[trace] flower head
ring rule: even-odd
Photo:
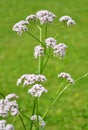
[[[74,20],[71,19],[67,21],[67,26],[74,25],[76,24]]]
[[[18,114],[19,113],[18,109],[18,105],[15,99],[16,98],[17,98],[19,97],[15,94],[10,94],[6,96],[5,99],[1,99],[0,102],[0,116],[2,117],[6,117],[8,114],[8,112],[12,113],[10,114],[14,116]]]
[[[0,120],[0,130],[5,130],[6,122],[6,120]]]
[[[7,124],[6,126],[6,120],[0,120],[0,130],[14,130],[14,128],[12,124]]]
[[[44,75],[38,74],[40,75],[30,74],[25,74],[21,76],[17,81],[17,85],[21,84],[22,82],[24,86],[32,85],[33,84],[37,82],[42,82],[46,81],[46,77]]]
[[[27,26],[26,26],[28,23],[28,21],[22,20],[20,21],[13,26],[13,30],[14,32],[15,30],[20,37],[22,33],[24,30],[24,32],[28,30]]]
[[[52,37],[48,37],[50,38],[45,39],[45,41],[47,48],[49,47],[53,48],[57,43],[56,39]]]
[[[71,75],[65,72],[60,72],[62,73],[58,74],[58,78],[66,78],[68,82],[69,81],[70,83],[74,83],[74,81],[71,76]]]
[[[39,115],[38,116],[39,124],[41,127],[45,127],[46,124],[42,117]],[[36,122],[37,120],[37,115],[33,115],[31,118],[31,120]]]
[[[58,20],[61,22],[66,22],[67,26],[74,25],[77,23],[69,16],[63,16]]]
[[[34,57],[36,58],[40,56],[44,56],[44,48],[39,45],[35,47],[34,50]]]
[[[30,95],[36,97],[39,97],[43,94],[41,93],[46,93],[48,91],[40,84],[35,84],[35,86],[34,84],[32,88],[28,90],[28,93],[32,94]]]
[[[50,12],[47,10],[41,10],[36,13],[37,19],[41,20],[40,21],[41,26],[42,24],[50,22],[48,23],[52,23],[54,18],[56,17],[54,13]]]
[[[14,93],[12,93],[6,96],[6,100],[10,100],[18,98],[18,96]]]
[[[66,16],[62,16],[59,20],[60,22],[67,21],[73,19],[69,16],[65,15]]]
[[[30,22],[30,20],[35,21],[36,19],[36,15],[32,14],[26,17],[26,21]]]
[[[12,124],[7,124],[6,126],[6,130],[14,130],[14,128]]]
[[[59,43],[58,45],[55,45],[53,49],[54,49],[54,55],[57,56],[59,55],[61,59],[62,58],[65,56],[67,46],[63,43]]]

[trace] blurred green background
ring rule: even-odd
[[[39,108],[40,114],[43,114],[48,105],[50,101],[50,97],[54,94],[57,88],[58,83],[57,74],[63,71],[70,73],[74,79],[76,79],[81,76],[88,72],[88,34],[88,0],[72,0],[74,1],[68,0],[8,0],[0,0],[0,92],[6,95],[15,92],[19,97],[18,101],[21,108],[23,108],[24,113],[30,116],[31,112],[31,108],[33,104],[33,100],[27,93],[27,88],[23,88],[22,86],[18,87],[16,85],[17,80],[22,74],[29,73],[36,73],[38,61],[34,59],[33,54],[33,49],[38,43],[31,37],[27,33],[23,33],[21,37],[17,36],[17,34],[12,31],[12,26],[17,22],[26,18],[27,15],[33,14],[40,10],[46,9],[56,14],[57,18],[59,18],[64,15],[69,15],[76,21],[77,25],[74,27],[70,27],[63,31],[59,29],[61,25],[59,22],[54,25],[49,25],[49,36],[52,36],[59,32],[59,34],[57,38],[58,42],[64,42],[68,45],[68,49],[65,60],[61,60],[58,58],[51,58],[44,72],[48,79],[45,85],[48,90],[48,93],[42,96],[39,102],[41,107]],[[46,119],[47,126],[46,126],[45,130],[88,130],[88,76],[78,82],[73,86],[68,89],[57,102],[51,110],[48,115]],[[7,119],[9,123],[13,123],[15,127],[15,130],[24,130],[20,121],[18,117],[10,117]],[[38,37],[39,35],[37,30],[34,25],[29,25],[30,32],[34,34]],[[25,122],[28,130],[30,125],[28,121],[25,118]]]

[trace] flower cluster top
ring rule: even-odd
[[[11,124],[6,124],[6,120],[0,120],[0,130],[14,130],[14,126]]]
[[[74,84],[74,80],[71,76],[71,75],[65,72],[60,72],[62,73],[58,74],[58,78],[64,78],[68,80],[66,81],[68,81],[73,84]]]
[[[54,19],[55,17],[56,19],[56,15],[53,13],[47,10],[39,10],[41,11],[37,11],[36,14],[32,14],[28,16],[27,16],[25,20],[22,20],[16,23],[13,27],[13,31],[16,31],[18,35],[20,35],[21,37],[22,32],[28,31],[28,29],[26,25],[30,23],[30,21],[35,21],[37,24],[37,21],[40,21],[40,25],[46,24],[49,23],[53,23]],[[63,16],[60,18],[59,19],[60,22],[67,22],[67,26],[74,25],[76,24],[74,20],[69,16],[65,15],[67,16]]]
[[[42,82],[46,81],[46,77],[45,76],[41,74],[37,75],[33,74],[25,74],[21,76],[17,81],[17,85],[21,84],[22,82],[24,87],[25,86],[26,86],[34,84],[38,82]]]
[[[33,85],[32,88],[28,89],[28,93],[32,96],[36,97],[40,97],[42,94],[43,93],[47,93],[47,91],[40,83],[44,82],[45,80],[46,82],[46,77],[45,76],[41,74],[37,75],[33,74],[25,74],[23,75],[18,79],[17,84],[18,85],[22,83],[23,83],[24,86],[29,86]]]
[[[74,25],[77,23],[69,16],[65,15],[66,16],[62,16],[59,20],[61,22],[66,22],[67,26]]]
[[[12,116],[14,116],[18,114],[19,114],[18,107],[18,105],[15,99],[19,98],[18,97],[15,93],[13,93],[8,95],[4,98],[6,99],[1,99],[0,102],[0,116],[3,117],[7,117],[9,112],[10,113],[11,113]]]
[[[45,127],[46,124],[42,117],[39,115],[38,114],[39,126]],[[36,123],[37,119],[37,115],[33,115],[31,118],[32,121]]]

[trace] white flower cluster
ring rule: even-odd
[[[59,44],[54,46],[54,55],[57,56],[59,55],[61,59],[62,58],[65,56],[67,46],[63,43],[59,43]]]
[[[39,97],[43,94],[41,93],[46,93],[47,91],[40,83],[41,82],[42,82],[46,81],[46,77],[45,76],[41,74],[37,75],[33,74],[25,74],[23,75],[18,79],[17,84],[18,85],[22,83],[23,83],[24,86],[26,86],[34,84],[32,87],[33,88],[28,89],[28,93],[32,96],[37,97]],[[39,85],[38,83],[39,82]]]
[[[35,86],[34,84],[32,88],[28,90],[28,93],[32,95],[30,96],[39,97],[43,94],[41,93],[47,93],[47,90],[40,84],[35,84]]]
[[[65,55],[67,46],[63,43],[61,43],[57,44],[57,42],[55,38],[50,37],[50,38],[45,39],[46,47],[48,48],[49,47],[53,48],[54,52],[53,50],[54,54],[54,56],[58,56],[59,54],[60,58],[63,58]]]
[[[59,77],[62,78],[66,78],[70,83],[74,84],[74,79],[72,79],[71,75],[65,72],[60,72],[62,73],[58,74],[58,79]]]
[[[38,11],[36,14],[32,14],[26,17],[26,20],[22,20],[16,23],[13,27],[13,31],[16,31],[19,36],[21,36],[22,32],[28,31],[28,29],[26,25],[29,24],[30,21],[34,21],[38,19],[40,20],[40,24],[42,25],[42,24],[50,22],[48,23],[52,23],[54,18],[57,17],[53,14],[55,13],[50,12],[47,10],[41,10],[42,11]]]
[[[44,56],[44,49],[45,48],[41,47],[41,45],[39,45],[35,47],[34,50],[34,57],[37,58],[40,56]]]
[[[7,117],[9,112],[10,112],[12,116],[14,116],[18,114],[19,113],[18,109],[18,105],[15,99],[19,98],[18,97],[15,93],[13,93],[8,95],[4,98],[6,99],[1,99],[0,102],[0,116],[3,117]]]
[[[41,10],[37,12],[36,15],[37,19],[41,20],[40,21],[40,23],[41,25],[45,23],[52,23],[54,18],[56,17],[54,13],[50,12],[47,10]]]
[[[44,75],[38,74],[40,75],[30,74],[25,74],[23,75],[18,79],[17,84],[18,85],[22,83],[23,81],[23,85],[26,86],[31,85],[37,82],[42,82],[46,81],[46,77]]]
[[[74,25],[76,24],[74,20],[69,16],[63,16],[58,20],[61,22],[66,22],[67,26]]]
[[[6,124],[6,120],[0,120],[0,130],[14,130],[14,128],[12,124]]]
[[[28,21],[22,20],[18,22],[13,26],[13,30],[14,32],[15,30],[20,37],[22,33],[24,30],[24,32],[28,30],[27,26],[26,26],[28,23]]]
[[[32,14],[26,17],[26,20],[22,20],[16,23],[13,27],[13,31],[16,31],[18,35],[22,36],[21,35],[23,31],[24,32],[28,30],[27,26],[25,26],[31,22],[29,21],[35,21],[39,20],[41,25],[45,24],[46,23],[52,23],[53,22],[55,17],[56,17],[55,14],[47,10],[39,10],[41,11],[37,11],[36,14]],[[66,22],[67,26],[74,25],[76,24],[74,20],[69,16],[65,15],[67,16],[63,16],[58,20],[61,22]]]
[[[26,21],[30,22],[31,20],[34,21],[36,20],[36,15],[32,14],[26,17]]]
[[[56,39],[51,37],[50,37],[46,39],[45,40],[45,41],[47,48],[49,47],[53,48],[57,43]]]
[[[40,116],[38,116],[39,124],[41,127],[45,127],[46,125],[46,124],[42,117]],[[37,115],[33,115],[31,118],[31,120],[36,122],[37,120]]]

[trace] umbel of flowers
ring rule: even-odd
[[[5,118],[7,118],[9,115],[10,114],[13,116],[15,116],[19,114],[18,105],[16,101],[16,99],[19,97],[14,93],[7,95],[5,98],[0,100],[0,117]],[[0,120],[0,130],[14,130],[14,126],[11,124],[7,124],[6,126],[6,120],[4,119],[5,120]]]
[[[64,26],[69,26],[74,25],[76,24],[74,20],[69,16],[62,16],[61,18],[57,18],[57,16],[53,13],[47,10],[41,10],[33,14],[32,14],[26,17],[25,20],[22,20],[16,23],[13,27],[13,31],[17,32],[17,33],[20,37],[24,31],[25,32],[35,39],[39,44],[34,47],[34,57],[35,59],[39,59],[38,62],[39,63],[38,68],[38,73],[36,74],[23,74],[17,81],[17,86],[21,84],[23,84],[24,87],[28,87],[28,92],[27,92],[30,96],[34,98],[34,104],[32,109],[32,113],[30,117],[25,116],[25,115],[22,111],[18,111],[18,106],[15,100],[14,101],[10,100],[14,97],[14,98],[18,98],[15,94],[7,95],[5,99],[1,99],[0,102],[0,116],[4,117],[8,115],[8,112],[10,112],[12,116],[13,115],[21,114],[25,117],[30,121],[29,126],[30,124],[30,130],[31,130],[34,128],[37,130],[41,130],[41,127],[43,130],[46,124],[44,120],[50,110],[57,100],[61,95],[68,87],[69,85],[74,83],[74,81],[70,74],[69,74],[65,72],[61,72],[57,77],[59,78],[63,78],[67,80],[67,85],[63,87],[63,86],[58,87],[58,90],[56,90],[56,94],[54,96],[53,100],[45,111],[43,115],[41,116],[39,115],[41,115],[39,111],[39,105],[38,103],[39,99],[42,95],[43,94],[48,92],[48,91],[44,85],[43,85],[46,80],[46,76],[44,75],[43,74],[44,70],[48,63],[51,56],[58,57],[61,59],[62,59],[65,57],[67,48],[68,48],[66,44],[61,42],[59,44],[56,38],[57,35],[54,36],[56,37],[49,36],[48,38],[48,25],[49,23],[54,24],[54,19],[57,19],[58,25],[60,21],[64,23]],[[34,22],[36,26],[39,30],[40,37],[38,38],[30,32],[30,30],[27,25],[32,23],[30,22]],[[14,129],[12,125],[6,125],[6,121],[5,120],[1,120],[0,123],[1,130],[3,130],[2,127],[6,128],[4,129],[7,130],[12,130]],[[26,130],[26,127],[24,122],[22,118],[21,119],[22,123],[24,128],[24,130]],[[44,41],[42,37],[44,35],[45,35],[45,39]],[[45,28],[44,30],[41,28]]]

